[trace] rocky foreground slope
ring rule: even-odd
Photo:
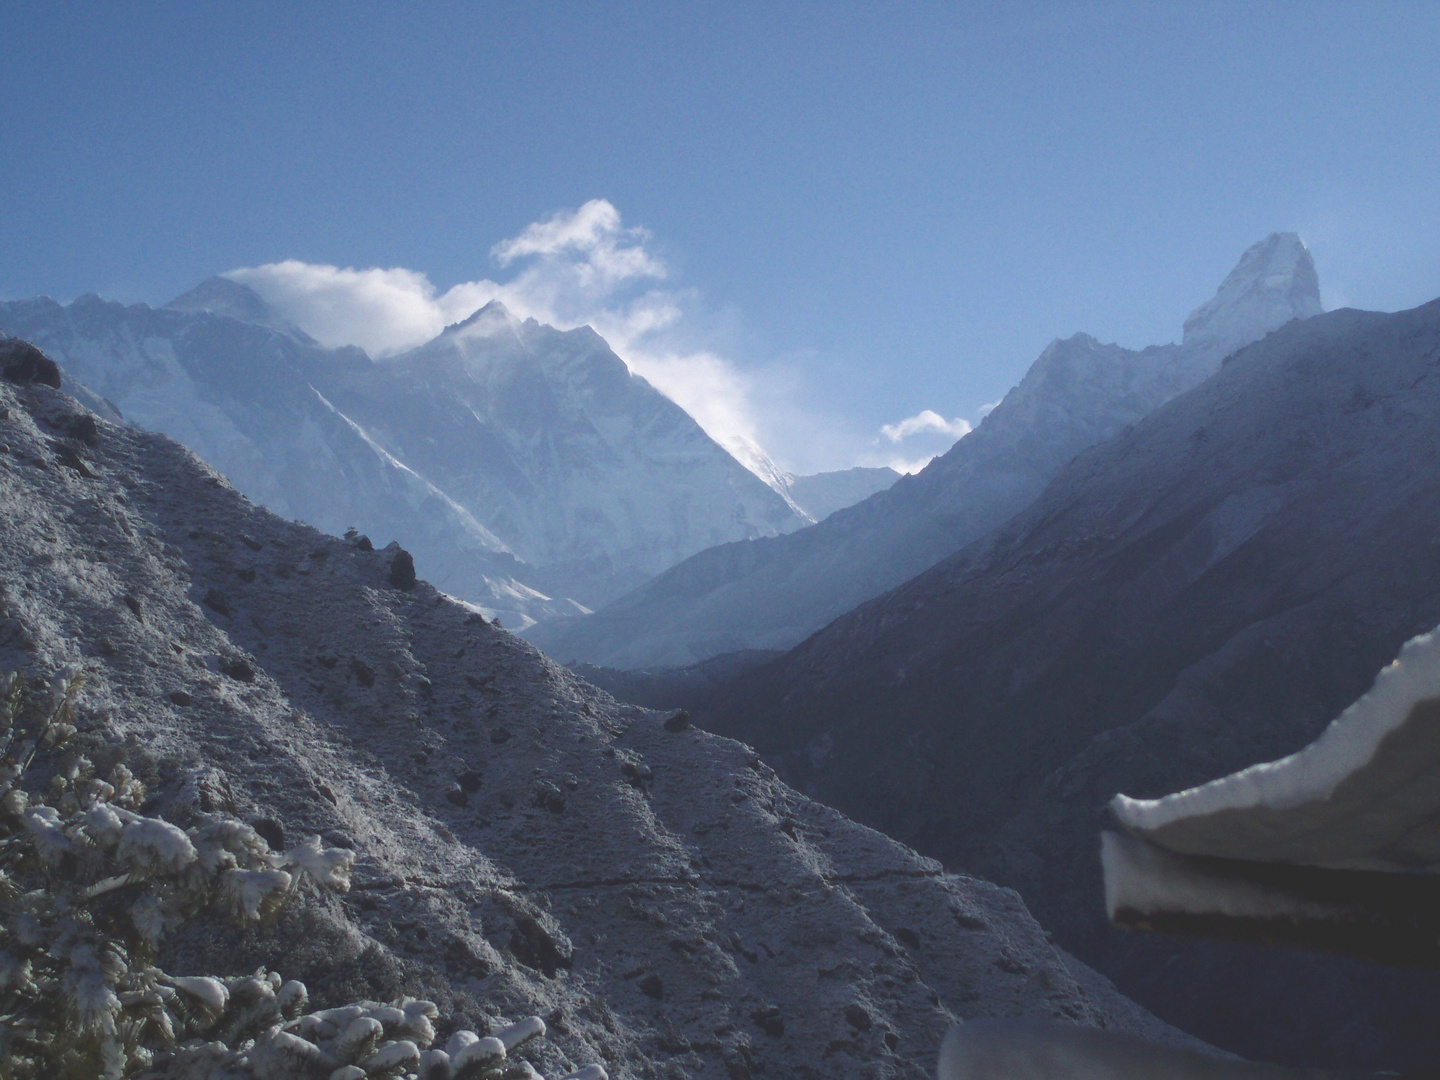
[[[1185,320],[1183,342],[1135,351],[1082,334],[1052,342],[1015,387],[975,430],[921,471],[809,528],[782,536],[730,543],[701,552],[590,615],[557,619],[536,630],[531,638],[556,659],[619,668],[689,665],[716,655],[750,649],[788,649],[847,611],[922,572],[1023,510],[1078,453],[1126,430],[1161,404],[1213,375],[1226,355],[1297,318],[1303,319],[1321,312],[1318,279],[1310,253],[1294,233],[1275,233],[1249,248],[1212,298]]]
[[[1109,929],[1102,902],[1097,845],[1111,795],[1162,795],[1298,749],[1366,688],[1407,639],[1440,623],[1440,301],[1397,314],[1337,311],[1290,325],[1238,353],[1208,382],[1157,410],[1132,430],[1078,457],[1030,508],[999,530],[890,593],[848,614],[774,663],[739,679],[712,719],[718,730],[750,741],[798,787],[947,861],[1014,885],[1056,936],[1165,1018],[1248,1056],[1361,1067],[1429,1068],[1440,1056],[1433,1015],[1440,1002],[1440,978],[1314,957],[1143,938]]]
[[[306,981],[317,1004],[409,992],[441,1004],[441,1036],[457,1025],[485,1031],[534,1012],[547,1018],[551,1034],[533,1059],[545,1073],[599,1060],[614,1077],[927,1077],[945,1028],[976,1015],[1052,1015],[1180,1040],[1050,943],[1013,892],[962,876],[793,792],[745,746],[686,727],[681,719],[621,705],[420,580],[399,548],[366,550],[252,505],[211,468],[166,437],[98,420],[59,389],[0,381],[0,669],[23,669],[39,680],[71,661],[90,672],[77,723],[119,742],[153,796],[145,809],[183,825],[200,811],[225,810],[253,823],[277,848],[312,833],[357,852],[354,886],[346,896],[293,902],[275,925],[239,933],[222,917],[197,916],[169,938],[161,961],[169,972],[245,973],[266,962]],[[0,360],[23,377],[12,342]]]

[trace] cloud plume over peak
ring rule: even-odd
[[[395,355],[434,337],[446,326],[459,321],[498,298],[513,314],[566,329],[588,324],[604,337],[628,366],[685,409],[714,438],[765,479],[776,470],[759,448],[768,443],[767,430],[792,431],[798,409],[781,401],[786,391],[762,369],[744,368],[710,348],[694,347],[693,319],[698,301],[692,292],[665,287],[668,267],[650,248],[651,234],[643,228],[625,225],[618,210],[605,199],[594,199],[571,211],[561,211],[525,227],[518,235],[495,244],[490,251],[500,268],[514,271],[507,281],[477,279],[439,290],[424,273],[400,267],[356,269],[288,260],[230,271],[226,276],[250,287],[283,316],[327,346],[358,345],[377,357]]]
[[[581,256],[575,267],[584,278],[595,283],[620,282],[638,277],[663,278],[666,274],[664,263],[643,247],[651,234],[642,227],[624,227],[618,210],[606,199],[592,199],[573,212],[559,212],[528,226],[517,236],[494,245],[492,253],[503,267],[528,256],[553,257]]]
[[[445,325],[463,319],[494,296],[499,287],[490,282],[468,282],[439,293],[425,274],[404,268],[348,268],[290,260],[229,271],[225,276],[252,288],[266,303],[326,346],[359,345],[378,357],[397,353],[435,336]]]

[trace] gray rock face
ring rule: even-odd
[[[1211,376],[1228,353],[1295,319],[1320,311],[1317,276],[1308,252],[1295,234],[1274,234],[1248,250],[1212,300],[1187,319],[1184,343],[1133,351],[1080,334],[1051,343],[1019,383],[973,432],[915,476],[903,477],[889,489],[790,536],[734,544],[702,552],[590,616],[559,621],[536,631],[533,639],[557,659],[621,668],[687,665],[721,653],[790,647],[853,607],[913,577],[1024,509],[1076,454],[1132,426],[1161,404]]]
[[[396,580],[399,552],[339,540],[256,507],[212,469],[167,437],[98,420],[60,390],[0,382],[0,665],[42,677],[75,660],[91,674],[76,723],[125,743],[152,796],[152,811],[184,824],[197,812],[223,809],[285,839],[315,833],[357,852],[355,886],[345,897],[296,896],[279,923],[239,934],[227,919],[197,916],[166,941],[167,971],[241,973],[265,962],[307,982],[316,1004],[409,992],[437,1000],[449,1026],[489,1030],[535,1012],[551,1027],[534,1060],[546,1074],[601,1060],[614,1078],[928,1077],[945,1028],[961,1017],[1046,1015],[1185,1041],[1118,996],[1096,975],[1050,944],[1013,892],[956,874],[790,790],[746,747],[613,700],[422,581]],[[88,416],[92,439],[71,435]]]
[[[1287,327],[1237,354],[1210,381],[1156,410],[1132,430],[1077,457],[1024,514],[902,587],[854,611],[770,666],[740,680],[708,724],[754,743],[792,783],[927,852],[1016,886],[1058,937],[1157,1013],[1245,1056],[1344,1067],[1420,1069],[1440,1058],[1432,1014],[1440,1001],[1440,979],[1323,958],[1128,935],[1107,926],[1096,849],[1111,795],[1156,796],[1296,751],[1363,691],[1408,638],[1440,623],[1440,370],[1439,301],[1395,315],[1340,310]]]
[[[1193,348],[1205,347],[1225,355],[1250,343],[1293,318],[1307,318],[1322,312],[1318,279],[1311,255],[1295,233],[1275,233],[1248,249],[1211,300],[1191,314],[1184,323],[1183,344]]]
[[[725,541],[772,534],[802,523],[786,500],[738,463],[677,406],[629,370],[588,328],[563,333],[533,322],[519,323],[496,304],[406,356],[374,363],[358,348],[325,349],[278,317],[248,288],[215,278],[160,310],[84,297],[65,307],[45,298],[0,304],[0,325],[48,350],[75,379],[117,405],[131,422],[172,435],[214,465],[250,497],[278,512],[337,534],[352,526],[384,543],[394,538],[415,554],[420,572],[448,592],[486,607],[516,628],[607,601],[692,553]]]

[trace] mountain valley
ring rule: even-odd
[[[150,790],[145,809],[183,828],[215,811],[237,816],[275,840],[316,835],[355,854],[354,885],[345,895],[298,896],[276,921],[240,932],[204,911],[167,938],[161,958],[168,970],[242,974],[268,962],[305,981],[318,1003],[419,994],[440,1004],[439,1033],[463,1026],[484,1034],[530,1013],[543,1016],[551,1032],[532,1060],[551,1075],[598,1061],[616,1078],[930,1077],[944,1031],[964,1017],[1046,1015],[1148,1035],[1176,1046],[1198,1045],[1121,998],[1103,979],[1050,943],[1013,892],[957,874],[791,790],[745,746],[689,727],[683,718],[620,704],[549,661],[536,649],[414,576],[409,555],[395,544],[377,551],[282,518],[252,503],[216,471],[167,437],[96,418],[15,342],[1,342],[0,360],[15,382],[0,382],[0,669],[24,669],[37,681],[76,663],[89,680],[74,720],[82,735],[122,751]]]
[[[898,588],[852,611],[783,656],[711,686],[701,722],[756,746],[797,787],[947,862],[1016,887],[1060,940],[1160,1015],[1234,1051],[1273,1060],[1339,1063],[1382,1060],[1393,1068],[1422,1068],[1440,1054],[1428,1019],[1440,997],[1438,978],[1326,958],[1130,935],[1106,925],[1096,851],[1109,797],[1119,790],[1141,796],[1175,790],[1297,749],[1364,689],[1405,640],[1440,623],[1440,440],[1440,307],[1440,301],[1394,315],[1342,310],[1293,323],[1231,356],[1215,376],[1078,457],[1015,519]]]
[[[1160,405],[1211,376],[1226,355],[1295,319],[1320,313],[1319,283],[1310,253],[1294,233],[1275,233],[1248,249],[1212,299],[1186,319],[1183,342],[1134,351],[1081,334],[1051,343],[1012,391],[970,433],[921,471],[813,526],[782,536],[740,541],[703,551],[592,614],[552,621],[531,637],[556,659],[615,668],[681,667],[728,652],[790,648],[850,609],[917,575],[1024,509],[1078,452],[1121,433]]]

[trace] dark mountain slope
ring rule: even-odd
[[[1105,800],[1118,789],[1141,796],[1172,790],[1298,749],[1362,691],[1407,638],[1440,622],[1440,307],[1440,301],[1395,315],[1341,311],[1291,325],[1239,353],[1209,382],[1162,407],[1128,432],[1083,454],[1018,518],[907,584],[843,617],[774,663],[736,681],[715,709],[715,729],[752,741],[802,789],[957,865],[981,869],[1016,885],[1059,935],[1161,1013],[1247,1052],[1363,1063],[1367,1054],[1396,1055],[1412,1037],[1433,1062],[1440,1045],[1428,1023],[1407,1028],[1405,1002],[1440,1004],[1440,984],[1423,979],[1395,1000],[1396,978],[1346,965],[1118,937],[1104,927],[1095,848]]]

